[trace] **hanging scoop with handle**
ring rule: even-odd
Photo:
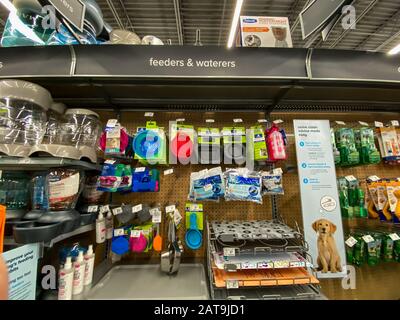
[[[160,234],[160,224],[157,224],[157,234],[154,239],[153,242],[153,249],[158,252],[161,252],[162,250],[162,238]]]
[[[197,224],[197,215],[193,212],[190,216],[190,227],[187,231],[185,236],[185,240],[186,244],[190,249],[195,250],[199,249],[201,247],[202,243],[202,234],[199,230]]]

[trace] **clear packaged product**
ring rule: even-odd
[[[225,199],[228,201],[249,201],[258,203],[262,205],[262,178],[260,172],[253,172],[245,168],[239,168],[237,169],[231,169],[226,171],[225,174],[226,187],[225,188]]]
[[[267,171],[261,172],[262,180],[262,194],[265,195],[283,195],[284,193],[282,177],[283,176],[283,172],[281,168],[278,168],[271,171],[265,172]]]

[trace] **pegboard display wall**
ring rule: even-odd
[[[358,120],[372,123],[377,120],[386,123],[393,119],[400,120],[400,114],[356,113],[298,113],[272,113],[269,117],[263,112],[156,112],[152,118],[146,118],[143,112],[133,112],[129,111],[117,113],[101,111],[100,115],[104,124],[111,118],[119,118],[122,125],[132,134],[136,132],[137,128],[145,125],[146,121],[156,121],[158,126],[163,127],[168,131],[169,122],[181,118],[185,118],[185,124],[189,124],[195,127],[216,127],[221,129],[225,126],[230,127],[234,126],[233,119],[241,118],[244,122],[236,125],[248,128],[257,124],[258,119],[283,120],[281,126],[286,130],[288,138],[288,160],[277,164],[276,167],[281,167],[284,171],[283,179],[285,194],[277,197],[278,212],[285,222],[294,228],[297,224],[302,227],[300,191],[298,177],[294,142],[293,125],[293,119],[325,119],[333,121],[338,120],[344,121],[350,126],[355,126]],[[157,167],[160,171],[160,193],[132,193],[125,195],[113,194],[112,204],[147,204],[151,205],[160,204],[164,207],[168,205],[175,204],[183,216],[188,194],[191,172],[196,172],[206,168],[212,168],[218,165],[166,165]],[[262,205],[249,202],[226,201],[222,199],[219,203],[211,202],[203,202],[205,218],[209,220],[229,220],[238,219],[242,220],[265,219],[272,219],[272,205],[270,196],[264,196]],[[371,175],[377,175],[381,177],[400,177],[400,166],[391,166],[380,164],[337,169],[337,176],[343,176],[352,174],[361,180]],[[206,252],[204,244],[205,238],[201,250],[193,251],[185,247],[184,257],[203,258]],[[142,259],[156,258],[158,253],[149,254],[131,254],[131,259]],[[165,249],[166,231],[166,226],[162,225],[160,229],[163,237]],[[179,233],[179,239],[184,240],[185,228],[182,224]],[[163,170],[174,168],[174,174],[163,176]],[[222,169],[235,167],[235,165],[221,165]],[[214,119],[216,123],[206,123],[206,119]],[[143,166],[133,161],[133,166]],[[268,170],[267,166],[261,166],[260,169]]]

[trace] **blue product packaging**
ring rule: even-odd
[[[232,200],[237,201],[249,201],[258,203],[262,205],[262,185],[261,174],[252,172],[246,169],[238,169],[236,170],[231,170],[227,171],[225,195],[225,199],[228,201]]]

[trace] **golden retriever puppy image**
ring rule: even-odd
[[[317,264],[318,266],[318,271],[325,273],[329,272],[334,273],[341,272],[342,270],[340,256],[338,252],[333,234],[334,234],[337,228],[335,224],[330,221],[326,219],[321,219],[314,222],[312,226],[318,236],[317,242],[318,252]]]

